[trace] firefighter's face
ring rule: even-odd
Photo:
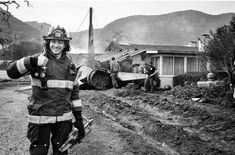
[[[65,47],[65,42],[62,40],[50,40],[50,44],[49,45],[51,52],[53,52],[53,54],[58,55],[62,54],[62,52]]]

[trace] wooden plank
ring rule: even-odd
[[[118,72],[118,75],[117,75],[120,80],[122,81],[126,81],[137,80],[146,79],[147,78],[147,74],[134,73],[124,72]]]
[[[32,86],[30,84],[29,86],[25,86],[18,89],[19,91],[22,90],[28,90],[32,89]]]

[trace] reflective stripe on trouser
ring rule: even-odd
[[[49,147],[50,141],[50,134],[52,135],[51,140],[53,151],[53,155],[67,155],[68,153],[68,151],[63,152],[63,153],[58,150],[64,143],[68,138],[70,131],[71,133],[72,127],[72,122],[71,120],[69,121],[64,121],[51,124],[37,124],[29,123],[28,126],[27,137],[30,141],[31,143],[30,148],[29,150],[31,155],[47,155]]]
[[[43,124],[54,123],[63,121],[72,120],[73,117],[72,112],[67,112],[69,113],[66,113],[61,116],[40,116],[32,115],[28,115],[28,122],[30,123],[39,124]]]

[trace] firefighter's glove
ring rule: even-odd
[[[48,58],[43,55],[40,55],[38,58],[37,65],[40,66],[46,66],[47,62],[48,62]]]
[[[77,140],[79,144],[81,141],[85,136],[85,130],[83,122],[83,120],[82,116],[81,111],[75,111],[77,112],[73,112],[73,114],[75,118],[76,121],[75,121],[73,125],[78,129],[78,139]]]
[[[34,57],[30,57],[30,63],[32,67],[32,69],[36,70],[34,69],[36,69],[38,65],[37,66],[38,58]]]

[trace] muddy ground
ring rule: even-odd
[[[194,102],[189,100],[181,99],[177,99],[173,96],[169,95],[164,95],[163,91],[156,91],[153,93],[146,93],[140,90],[135,90],[131,85],[124,88],[103,90],[81,90],[80,95],[83,101],[84,109],[83,114],[90,119],[94,119],[93,129],[91,133],[85,137],[82,143],[72,148],[69,152],[73,155],[79,154],[88,155],[131,155],[135,154],[144,155],[209,155],[231,155],[235,154],[235,111],[232,109],[228,109],[210,104]],[[28,103],[27,98],[30,94],[30,90],[19,90],[26,85],[7,84],[7,86],[0,85],[0,154],[18,155],[28,154],[28,148],[29,142],[26,137],[27,125],[27,112],[26,107]]]

